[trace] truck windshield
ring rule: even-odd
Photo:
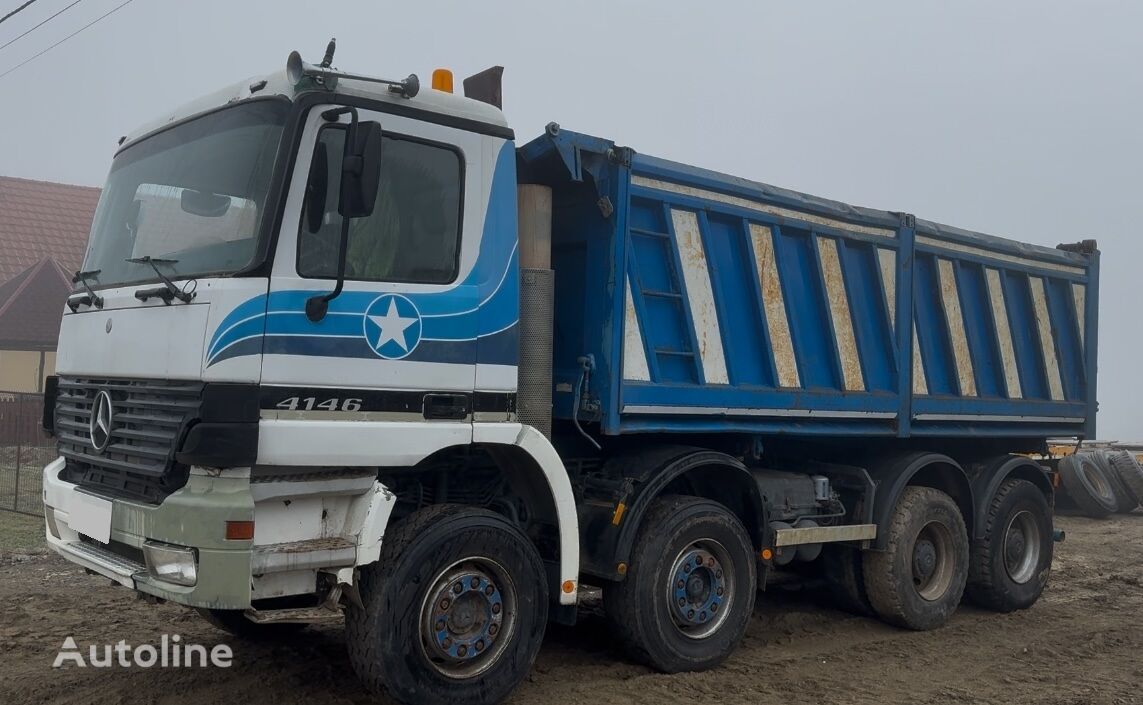
[[[259,100],[230,107],[170,128],[123,150],[114,161],[96,211],[83,270],[96,271],[93,283],[102,287],[156,280],[155,270],[146,262],[127,261],[147,257],[166,260],[164,272],[172,279],[235,272],[250,264],[255,254],[259,229],[266,205],[272,173],[289,106],[285,100]]]

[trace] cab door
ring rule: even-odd
[[[306,318],[306,299],[334,290],[342,219],[338,213],[339,179],[348,114],[331,120],[322,115],[331,105],[311,109],[303,133],[281,226],[266,305],[263,353],[259,463],[407,465],[418,461],[436,449],[471,442],[479,304],[477,286],[465,280],[478,255],[486,191],[483,170],[487,137],[446,126],[371,110],[359,110],[360,122],[378,121],[382,127],[380,183],[372,215],[350,220],[344,288],[320,321]]]

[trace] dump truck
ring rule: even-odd
[[[1093,240],[1051,248],[980,234],[899,213],[854,206],[662,159],[554,124],[520,146],[502,111],[499,67],[465,79],[460,96],[448,71],[436,70],[430,85],[337,71],[332,47],[316,66],[292,54],[284,71],[246,80],[166,114],[121,140],[95,215],[86,256],[65,309],[44,420],[60,450],[43,474],[47,542],[63,557],[151,599],[186,605],[237,637],[269,637],[344,619],[349,661],[366,687],[407,703],[497,703],[528,674],[550,621],[572,625],[587,589],[598,587],[612,632],[631,658],[665,673],[717,667],[738,645],[769,578],[789,569],[818,575],[844,605],[908,629],[937,629],[965,599],[1001,612],[1029,607],[1046,587],[1053,553],[1053,486],[1027,454],[1044,450],[1047,437],[1094,437],[1099,253]]]

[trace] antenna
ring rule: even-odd
[[[331,38],[328,44],[322,61],[319,67],[326,68],[331,67],[334,54],[336,50],[336,38]]]

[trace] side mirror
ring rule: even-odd
[[[343,218],[368,217],[373,212],[379,186],[380,175],[382,131],[379,122],[364,122],[356,125],[356,130],[351,127],[349,136],[355,144],[347,145],[347,152],[343,160],[341,180],[341,190],[342,196],[339,203],[339,212]]]
[[[370,216],[373,212],[380,180],[381,146],[381,124],[374,122],[359,123],[356,108],[348,107],[332,110],[322,114],[328,119],[336,119],[340,114],[350,113],[351,120],[347,130],[342,162],[338,211],[342,217],[339,247],[337,277],[334,289],[328,293],[311,297],[306,301],[305,310],[308,319],[315,323],[321,321],[328,312],[329,302],[338,297],[343,290],[349,233],[350,219]]]

